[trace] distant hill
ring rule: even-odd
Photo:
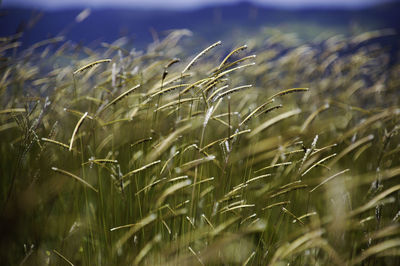
[[[62,34],[69,40],[91,46],[96,46],[101,42],[111,42],[122,36],[129,37],[135,47],[143,48],[153,40],[155,32],[162,37],[166,30],[181,28],[187,28],[195,33],[195,38],[209,42],[218,39],[230,41],[237,36],[242,36],[257,34],[262,27],[275,27],[286,32],[296,32],[305,40],[314,38],[320,34],[348,34],[352,32],[386,28],[393,28],[400,32],[400,3],[386,4],[358,10],[322,9],[300,9],[292,10],[263,7],[244,2],[238,4],[211,6],[195,10],[177,11],[114,9],[92,9],[89,17],[80,23],[74,22],[76,17],[82,10],[75,9],[51,11],[45,11],[16,8],[0,8],[0,36],[10,35],[20,31],[25,31],[22,40],[25,46],[29,45],[47,38]]]

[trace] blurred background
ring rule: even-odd
[[[365,260],[364,265],[400,265],[399,208],[400,138],[400,52],[400,2],[385,0],[170,0],[0,0],[0,208],[0,265],[59,265],[68,258],[76,265],[130,265],[132,261],[147,260],[147,265],[165,265],[166,259],[187,261],[187,266],[208,259],[211,265],[251,264],[292,265],[333,265],[333,254],[338,253],[336,265],[352,265]],[[187,236],[196,238],[212,228],[209,240],[194,241],[192,246],[180,243]],[[219,40],[224,44],[191,62],[200,51]],[[173,194],[181,183],[183,176],[194,185]],[[231,233],[237,234],[240,245],[230,249]],[[158,207],[165,199],[178,215],[170,208]],[[208,188],[202,187],[195,192],[194,186],[205,181]],[[308,229],[313,235],[305,243],[303,236]],[[197,175],[197,164],[207,163]],[[183,89],[191,98],[180,99]],[[382,247],[393,247],[397,248],[384,253]],[[337,155],[327,166],[321,163]],[[286,246],[287,241],[304,246]],[[228,95],[220,107],[214,115],[223,97]],[[259,176],[261,169],[271,173]],[[152,159],[158,151],[160,160]],[[225,252],[226,258],[219,256],[221,250]],[[130,244],[116,249],[123,242]]]
[[[113,0],[65,0],[61,1],[45,0],[4,0],[1,5],[0,20],[0,36],[6,36],[24,31],[22,42],[25,47],[50,37],[63,36],[67,40],[90,47],[97,47],[124,37],[125,44],[136,49],[145,49],[149,43],[163,38],[173,29],[187,29],[194,33],[188,41],[188,46],[204,45],[216,40],[221,40],[226,44],[243,41],[244,44],[247,38],[263,34],[271,28],[287,33],[295,33],[298,38],[305,42],[325,39],[340,34],[347,36],[378,29],[392,28],[398,32],[400,25],[398,15],[400,11],[400,2],[395,0],[279,0],[254,0],[248,1],[226,0],[173,0],[169,1],[155,0]],[[387,42],[396,42],[398,36],[380,41]]]

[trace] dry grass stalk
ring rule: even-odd
[[[87,182],[81,178],[71,173],[61,169],[55,167],[50,168],[54,171],[62,174],[73,178],[83,184],[91,189],[97,193],[99,191]]]
[[[79,120],[76,125],[70,140],[69,151],[72,151],[73,144],[75,137],[76,134],[78,130],[82,124],[84,120],[87,116],[88,114],[86,111]]]
[[[217,46],[221,45],[221,41],[219,41],[211,45],[202,51],[190,61],[188,65],[185,67],[181,73],[183,74],[190,69],[197,60],[198,60],[208,52],[212,49],[216,47]]]
[[[101,59],[103,60],[98,60],[94,62],[88,64],[78,69],[73,72],[74,75],[81,73],[84,71],[85,71],[93,67],[102,63],[107,63],[111,62],[111,59]]]

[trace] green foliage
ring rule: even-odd
[[[53,265],[122,265],[133,264],[156,265],[206,264],[283,265],[349,265],[363,263],[370,265],[398,263],[400,251],[399,202],[399,106],[400,65],[389,61],[390,54],[383,47],[367,44],[369,40],[392,32],[378,31],[347,39],[337,36],[318,43],[300,44],[290,35],[274,32],[249,40],[247,46],[239,46],[223,58],[219,41],[189,57],[177,43],[184,31],[174,31],[162,42],[153,44],[145,54],[118,48],[118,41],[105,51],[82,50],[67,43],[54,51],[51,39],[41,51],[35,46],[18,53],[5,53],[15,48],[15,38],[4,38],[1,43],[0,83],[1,105],[0,115],[1,235],[1,261],[6,264]],[[246,50],[257,55],[250,57]]]

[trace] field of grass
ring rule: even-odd
[[[307,44],[300,43],[291,35],[271,30],[238,44],[231,54],[220,41],[190,52],[180,45],[180,38],[188,33],[179,29],[141,53],[121,47],[118,41],[98,51],[70,44],[55,45],[58,39],[46,40],[17,53],[18,35],[0,39],[0,155],[1,223],[0,260],[3,265],[346,265],[398,265],[400,261],[400,136],[400,74],[399,54],[371,41],[394,33],[387,30],[368,32],[352,37],[337,36]]]

